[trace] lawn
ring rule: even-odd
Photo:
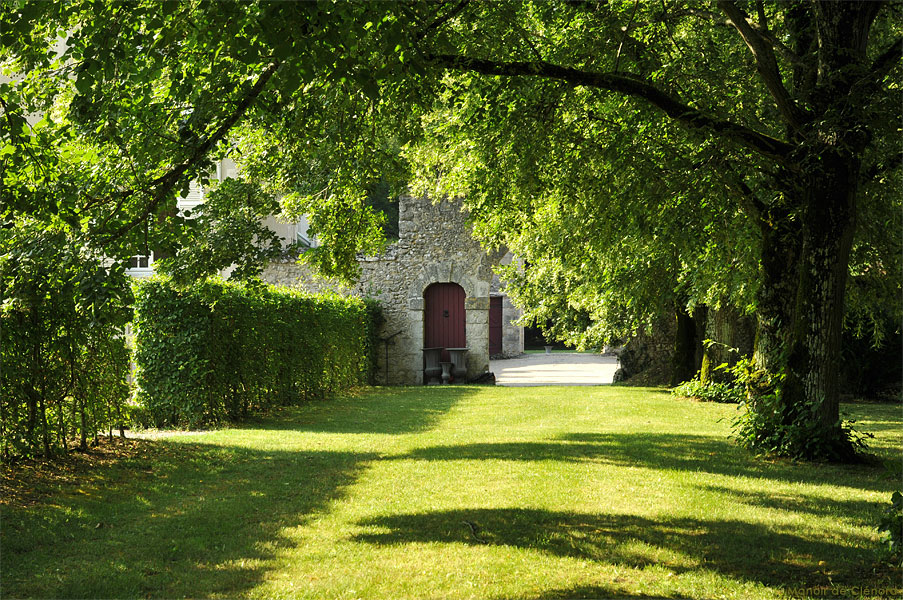
[[[863,428],[875,432],[874,449],[895,465],[890,472],[884,468],[802,464],[751,458],[727,438],[736,407],[675,399],[663,391],[614,387],[544,388],[431,387],[376,390],[285,411],[242,427],[157,441],[132,441],[91,471],[82,470],[85,458],[72,459],[62,470],[22,467],[6,474],[2,520],[2,597],[105,598],[145,597],[376,598],[771,598],[804,587],[813,595],[860,586],[875,588],[899,581],[899,575],[875,570],[876,522],[898,480],[903,435],[900,406],[865,404],[844,406]]]

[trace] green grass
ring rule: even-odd
[[[130,442],[130,455],[82,476],[47,483],[28,499],[5,503],[2,518],[2,597],[105,598],[143,597],[368,598],[451,598],[528,599],[594,597],[679,598],[775,598],[786,588],[887,585],[899,578],[874,568],[878,517],[900,479],[882,468],[804,464],[751,458],[727,438],[736,407],[676,399],[661,390],[610,387],[556,388],[429,387],[379,390],[290,410],[240,428],[154,442]],[[875,432],[874,449],[889,461],[899,460],[903,439],[899,406],[863,404],[844,406],[863,428]]]

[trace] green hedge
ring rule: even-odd
[[[25,457],[55,457],[76,447],[83,449],[98,441],[99,434],[124,425],[129,394],[129,355],[123,332],[131,317],[132,292],[123,268],[87,252],[82,241],[63,228],[22,218],[11,228],[0,228],[0,463],[12,462]]]
[[[241,419],[250,412],[315,399],[367,382],[372,376],[376,336],[374,318],[379,310],[361,299],[326,295],[314,296],[271,286],[245,286],[212,279],[181,288],[166,279],[153,278],[136,283],[136,360],[138,367],[139,400],[155,426],[196,426]]]
[[[42,456],[48,458],[68,452],[71,444],[86,450],[90,440],[96,443],[99,433],[121,427],[127,420],[125,413],[129,390],[128,382],[129,353],[122,335],[113,327],[89,327],[70,321],[55,320],[54,316],[70,316],[75,313],[57,305],[49,311],[33,304],[25,309],[0,307],[0,464],[17,458]]]

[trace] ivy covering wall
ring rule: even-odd
[[[330,394],[367,382],[372,376],[378,308],[358,298],[329,295],[307,295],[297,291],[261,285],[239,285],[212,278],[183,288],[166,279],[153,278],[136,283],[136,350],[138,397],[154,426],[196,426],[239,420],[253,411],[324,398]]]

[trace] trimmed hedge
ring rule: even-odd
[[[254,411],[316,399],[367,382],[372,376],[376,337],[375,316],[379,314],[373,302],[333,295],[307,295],[297,291],[262,285],[248,286],[211,279],[180,288],[167,279],[155,277],[136,283],[136,360],[138,367],[139,400],[144,406],[153,425],[194,427],[227,421],[237,421]]]

